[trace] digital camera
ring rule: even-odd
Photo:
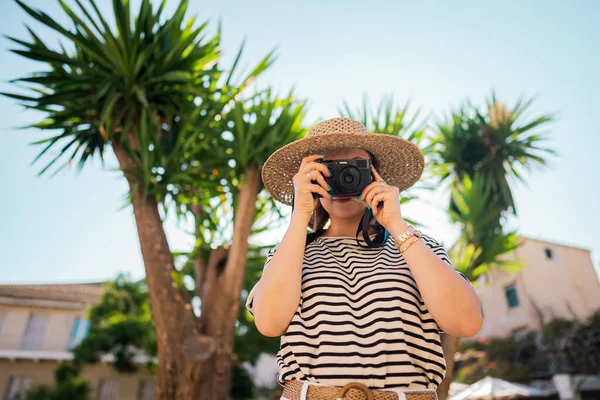
[[[317,162],[321,163],[328,167],[332,174],[330,177],[323,174],[325,181],[333,188],[328,192],[334,197],[357,196],[361,194],[365,187],[373,181],[373,177],[371,167],[372,165],[371,160],[357,159],[331,160],[326,160],[318,159]],[[320,195],[315,197],[321,197]]]

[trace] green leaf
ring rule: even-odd
[[[160,82],[173,83],[186,83],[190,81],[192,76],[190,72],[184,71],[170,71],[164,74],[150,79],[147,83],[156,83]]]
[[[115,106],[117,102],[121,96],[121,94],[116,92],[112,92],[108,97],[100,114],[100,117],[98,123],[99,126],[103,126],[107,120],[108,116],[112,113]]]
[[[136,85],[135,84],[132,88],[137,98],[142,104],[145,107],[150,107],[150,105],[147,98],[145,93],[142,88]]]

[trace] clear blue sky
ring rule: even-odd
[[[523,234],[591,249],[595,267],[600,259],[599,164],[600,134],[597,120],[600,109],[600,53],[597,46],[600,41],[600,1],[561,2],[544,0],[491,2],[471,1],[386,1],[378,2],[309,0],[300,2],[192,1],[191,11],[201,20],[222,18],[225,56],[231,57],[244,37],[248,37],[247,61],[255,61],[277,45],[280,58],[262,82],[287,91],[293,84],[299,96],[310,99],[310,121],[337,116],[337,108],[343,98],[356,105],[364,92],[374,99],[391,92],[400,103],[412,98],[413,104],[439,117],[468,97],[478,104],[495,88],[498,97],[512,105],[521,93],[538,96],[531,113],[558,112],[558,121],[547,127],[561,156],[552,162],[550,169],[529,174],[529,187],[518,185],[515,194],[520,216],[515,223]],[[40,166],[29,166],[39,149],[27,144],[41,137],[38,131],[12,129],[38,120],[40,116],[22,109],[9,99],[0,98],[0,211],[0,282],[75,282],[112,278],[120,271],[129,271],[136,277],[142,276],[143,268],[131,209],[121,209],[127,188],[119,173],[92,165],[79,176],[72,169],[53,177],[35,177]],[[426,204],[412,205],[404,213],[427,224],[427,231],[449,245],[459,232],[446,221],[444,193],[432,194]],[[0,89],[9,90],[8,80],[42,68],[7,51],[12,45],[1,37]],[[0,5],[3,22],[0,32],[24,38],[26,21],[39,30],[12,1],[4,0]],[[184,250],[191,240],[169,223],[169,239],[173,249]],[[57,1],[37,0],[28,2],[65,22]],[[51,33],[41,30],[51,43],[56,41]],[[273,242],[278,240],[282,231],[273,232]],[[107,11],[111,2],[99,1]]]

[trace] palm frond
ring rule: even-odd
[[[369,100],[367,96],[363,95],[363,103],[353,111],[347,101],[342,101],[342,106],[338,110],[339,114],[343,117],[351,118],[359,121],[365,125],[369,131],[399,136],[414,142],[419,146],[423,136],[427,122],[426,118],[419,122],[420,117],[420,110],[413,112],[412,115],[408,111],[410,107],[410,101],[403,105],[396,105],[393,96],[384,96],[377,107],[373,109],[370,108]]]
[[[42,111],[47,115],[43,122],[32,125],[39,128],[57,130],[63,132],[47,144],[58,145],[64,139],[68,144],[54,155],[60,158],[65,156],[67,166],[77,157],[80,167],[96,153],[102,158],[106,144],[119,143],[143,153],[134,155],[140,167],[153,169],[152,161],[158,160],[143,147],[157,147],[155,132],[143,132],[141,117],[145,112],[144,128],[155,129],[158,121],[158,125],[182,117],[194,108],[193,97],[207,95],[208,91],[202,84],[204,78],[216,72],[211,66],[218,60],[220,54],[218,37],[206,37],[207,23],[195,27],[194,17],[185,22],[187,2],[181,2],[172,16],[161,20],[164,3],[154,12],[150,0],[142,0],[137,18],[132,20],[129,1],[113,0],[114,31],[93,0],[75,0],[76,8],[60,0],[62,10],[72,22],[71,28],[61,26],[56,19],[19,1],[20,7],[36,21],[56,32],[67,45],[52,50],[30,27],[31,41],[8,38],[22,48],[12,50],[21,56],[45,64],[46,69],[15,80],[15,84],[24,84],[31,94],[2,93],[22,102],[24,106]],[[140,175],[147,187],[151,186],[152,173],[146,171]],[[46,172],[57,160],[51,160],[41,172]],[[79,150],[74,153],[65,153],[70,146]],[[39,155],[50,154],[46,147]],[[168,126],[163,133],[169,135]]]
[[[439,179],[459,181],[466,175],[473,179],[476,173],[481,172],[490,179],[497,199],[505,209],[517,213],[508,177],[514,177],[518,180],[524,180],[523,171],[538,166],[544,166],[548,156],[554,155],[554,151],[545,145],[548,140],[547,135],[539,129],[553,120],[553,115],[544,115],[522,122],[524,113],[531,104],[532,100],[519,99],[516,105],[510,110],[497,100],[494,92],[487,102],[487,108],[483,111],[471,105],[469,101],[451,114],[449,118],[437,125],[436,134],[432,139],[432,170],[443,171]]]

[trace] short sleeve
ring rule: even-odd
[[[253,315],[253,303],[255,291],[258,284],[258,282],[257,282],[250,291],[246,300],[245,306],[248,311]],[[266,268],[270,262],[277,249],[277,245],[269,250],[267,254],[265,263],[263,269],[263,273]]]

